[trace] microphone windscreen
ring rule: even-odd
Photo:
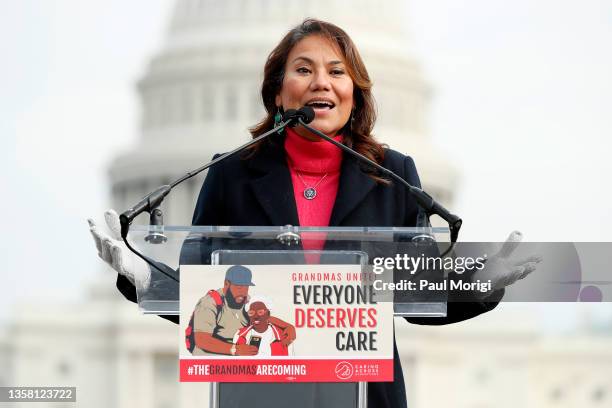
[[[282,120],[285,121],[295,118],[296,114],[297,114],[297,110],[293,109],[288,109],[288,110],[284,112]]]
[[[302,114],[301,115],[302,119],[305,123],[309,123],[313,121],[315,117],[315,112],[313,108],[309,106],[304,106],[297,111]]]

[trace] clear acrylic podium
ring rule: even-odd
[[[152,268],[150,283],[145,287],[137,285],[138,306],[144,314],[179,315],[179,281],[181,265],[267,265],[340,264],[361,265],[362,270],[370,272],[376,259],[402,257],[437,256],[449,246],[448,228],[361,227],[268,227],[180,226],[132,226],[128,239],[141,253],[160,266],[164,273]],[[228,408],[247,404],[251,408],[285,407],[290,400],[292,408],[351,408],[367,406],[367,383],[211,383],[210,407]],[[394,302],[394,316],[435,317],[446,317],[447,294],[427,291],[392,293],[377,293],[378,301]],[[406,279],[419,279],[419,272],[410,275],[404,271],[392,271],[384,279],[397,282]],[[428,271],[428,280],[445,280],[444,271]],[[211,282],[211,288],[218,286],[218,282]]]

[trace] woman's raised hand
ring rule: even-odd
[[[110,235],[100,230],[92,219],[88,219],[89,226],[98,252],[98,256],[120,274],[125,276],[134,284],[146,288],[149,286],[151,274],[150,269],[146,262],[129,250],[121,238],[121,228],[118,214],[111,208],[104,213],[106,223],[110,232]]]
[[[517,231],[513,231],[509,236],[497,253],[487,260],[483,269],[476,272],[472,277],[472,281],[479,280],[483,282],[491,279],[491,291],[483,293],[481,296],[485,297],[489,295],[494,291],[501,289],[514,283],[519,280],[524,278],[535,270],[538,263],[542,262],[542,257],[538,255],[533,255],[520,259],[513,258],[512,254],[519,245],[522,240],[522,234]]]

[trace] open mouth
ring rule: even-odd
[[[311,100],[305,105],[311,107],[316,110],[329,110],[333,109],[336,105],[332,102],[327,100]]]
[[[252,322],[256,325],[261,323],[261,320],[257,319],[258,320],[255,320]]]

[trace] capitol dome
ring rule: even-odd
[[[221,2],[213,0],[178,0],[171,17],[166,38],[160,50],[150,61],[145,74],[137,86],[141,107],[140,137],[137,146],[116,158],[109,169],[114,208],[124,210],[150,191],[207,162],[214,153],[229,151],[251,138],[247,129],[261,119],[264,111],[259,92],[264,63],[268,54],[287,31],[308,16],[332,22],[346,30],[359,48],[374,84],[373,92],[378,105],[379,117],[374,132],[377,138],[394,149],[414,157],[426,191],[447,205],[452,204],[456,173],[439,150],[435,148],[427,136],[426,115],[431,91],[411,50],[405,1],[399,0],[229,0]],[[164,203],[165,223],[170,224],[189,224],[203,176],[178,187]],[[143,214],[136,223],[149,223]]]

